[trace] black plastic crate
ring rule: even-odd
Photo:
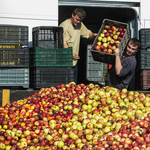
[[[30,88],[38,89],[41,88],[45,88],[53,86],[56,86],[63,83],[63,84],[67,84],[73,81],[74,79],[74,73],[73,68],[61,67],[30,67]]]
[[[149,70],[140,69],[136,71],[136,75],[135,78],[136,76],[135,81],[136,81],[135,84],[136,90],[150,90],[150,70]]]
[[[120,55],[122,55],[125,48],[127,44],[130,37],[129,26],[127,23],[120,22],[108,19],[104,19],[96,37],[91,48],[91,52],[94,60],[97,61],[110,64],[114,64],[115,62],[115,54],[110,54],[102,52],[100,52],[94,49],[95,45],[97,44],[99,35],[101,34],[105,27],[105,25],[107,25],[112,26],[125,28],[126,30],[122,39],[118,47],[120,50]]]
[[[29,48],[25,48],[23,49],[0,49],[0,67],[29,67]]]
[[[150,47],[150,28],[143,28],[145,29],[140,29],[139,32],[139,39],[141,43],[141,49],[147,49],[147,47]]]
[[[137,58],[137,68],[140,69],[150,69],[150,48],[148,48],[144,50],[142,49],[138,52],[136,56]]]
[[[62,27],[46,26],[40,26],[32,28],[32,46],[35,47],[50,48],[63,48],[63,29]]]
[[[72,67],[73,65],[72,48],[72,47],[65,48],[61,49],[62,48],[56,49],[46,49],[39,47],[32,47],[34,48],[30,48],[30,66],[34,66],[38,67],[42,66],[61,67]]]
[[[7,48],[11,47],[15,48],[16,46],[20,48],[19,46],[28,46],[28,26],[11,25],[10,25],[0,24],[0,48]]]

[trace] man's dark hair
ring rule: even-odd
[[[86,12],[80,7],[78,8],[77,8],[73,11],[73,15],[76,16],[76,15],[79,16],[80,19],[84,19],[86,16]]]
[[[141,45],[140,41],[136,38],[131,38],[128,42],[129,44],[129,42],[134,46],[138,46],[137,50],[138,49],[139,50],[141,46]]]

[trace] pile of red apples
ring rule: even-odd
[[[102,31],[98,37],[97,42],[94,48],[96,50],[100,52],[104,52],[109,54],[113,54],[115,50],[119,45],[123,37],[126,30],[127,29],[119,27],[112,26],[112,27],[108,25],[105,25],[104,29]]]
[[[38,92],[34,92],[32,95],[21,100],[18,100],[0,107],[0,150],[66,150],[137,150],[145,150],[150,149],[150,95],[148,94],[140,93],[136,91],[128,91],[124,88],[122,91],[112,87],[107,86],[105,87],[101,87],[92,83],[88,85],[82,84],[77,85],[72,82],[65,85],[63,84],[46,88],[41,88]]]

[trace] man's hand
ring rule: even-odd
[[[120,51],[119,48],[116,48],[115,51],[115,55],[118,56],[120,55]]]
[[[91,40],[95,39],[95,38],[97,35],[97,33],[90,33],[89,38]]]
[[[77,56],[74,52],[73,55],[73,60],[77,60],[81,58],[78,56]]]
[[[67,43],[64,43],[64,48],[68,48],[68,47]]]
[[[96,38],[97,34],[97,33],[93,33],[93,34]]]

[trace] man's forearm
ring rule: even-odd
[[[97,33],[90,33],[89,38],[91,40],[93,40],[97,35]]]
[[[120,57],[120,56],[117,55],[115,59],[116,59],[115,65],[116,75],[119,75],[122,68]]]

